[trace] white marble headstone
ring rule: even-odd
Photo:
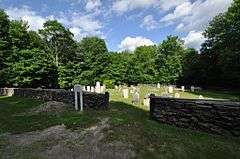
[[[168,93],[173,93],[173,89],[174,90],[173,86],[169,86],[168,89]]]
[[[101,93],[101,86],[100,82],[96,82],[95,92],[97,93]]]
[[[92,85],[91,88],[90,92],[91,90],[91,92],[95,92],[95,89]]]
[[[150,98],[144,98],[143,103],[143,105],[149,107],[150,105]]]
[[[87,91],[90,92],[91,91],[91,87],[89,86],[87,86]]]
[[[190,87],[192,93],[193,92],[195,91],[195,87],[193,86]]]
[[[128,98],[129,96],[129,91],[130,90],[126,89],[121,90],[123,91],[123,96],[124,98]]]
[[[181,91],[184,92],[185,90],[185,86],[181,86]]]

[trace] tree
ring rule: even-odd
[[[201,64],[205,66],[204,68],[205,74],[206,79],[204,80],[208,82],[203,84],[208,85],[224,87],[229,87],[240,88],[240,71],[239,73],[240,67],[240,21],[240,0],[234,0],[231,6],[226,13],[220,14],[213,19],[210,23],[207,29],[205,30],[204,35],[207,39],[203,45],[201,52]]]
[[[14,86],[17,87],[30,87],[34,88],[39,87],[52,88],[56,88],[57,86],[57,70],[53,63],[52,62],[51,56],[50,56],[43,51],[38,49],[33,49],[31,50],[27,50],[15,51],[12,56],[8,70],[10,74],[9,75],[9,84]]]
[[[192,48],[187,48],[186,51],[185,55],[183,59],[183,72],[182,76],[179,80],[180,83],[184,85],[198,85],[199,83],[200,78],[201,80],[202,71],[200,63],[200,54],[196,50]]]
[[[136,49],[134,53],[134,59],[135,63],[140,70],[140,76],[139,76],[141,84],[142,83],[146,83],[150,84],[151,83],[155,83],[156,75],[155,63],[156,53],[157,47],[155,46],[143,46],[136,48]]]
[[[82,63],[81,64],[81,70],[82,70],[81,74],[79,78],[80,82],[84,84],[93,84],[97,81],[103,81],[104,76],[106,68],[108,65],[108,51],[104,40],[97,37],[86,37],[81,40],[78,44],[77,51],[77,61]]]
[[[27,49],[30,47],[30,38],[28,33],[28,29],[29,27],[27,23],[28,22],[21,21],[23,20],[17,21],[18,20],[14,20],[10,22],[9,35],[11,39],[11,46],[13,50],[16,49],[18,50]]]
[[[157,51],[156,64],[156,68],[158,69],[157,76],[157,80],[162,83],[167,84],[172,84],[176,82],[181,75],[182,71],[182,63],[184,55],[184,52],[183,41],[181,40],[177,37],[172,36],[168,36],[166,41],[165,39],[158,47]]]
[[[45,43],[45,50],[46,52],[50,52],[54,60],[56,66],[58,67],[59,63],[63,63],[64,64],[68,62],[69,61],[74,60],[75,56],[75,51],[74,51],[76,44],[75,46],[75,42],[73,39],[73,34],[61,24],[55,20],[49,20],[44,23],[43,29],[39,30],[39,32],[43,39]]]
[[[131,53],[127,52],[120,52],[122,53],[114,52],[110,52],[108,55],[109,60],[108,60],[109,62],[104,75],[105,80],[112,80],[112,83],[119,85],[119,84],[123,84],[125,82],[124,79],[126,78],[127,74],[127,69],[129,61],[131,60],[133,55]]]
[[[5,80],[4,69],[6,68],[6,64],[5,63],[10,53],[10,41],[9,34],[10,20],[8,18],[7,14],[2,10],[0,10],[0,78],[0,86],[4,85],[5,84]]]

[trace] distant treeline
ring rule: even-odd
[[[10,20],[4,10],[0,10],[0,87],[23,87],[70,88],[76,83],[84,85],[92,85],[97,81],[104,83],[109,87],[115,84],[136,84],[140,83],[152,84],[156,83],[169,84],[173,84],[196,85],[206,87],[215,87],[240,88],[240,0],[235,0],[227,12],[216,16],[210,23],[204,34],[206,40],[202,45],[200,53],[191,48],[186,48],[183,41],[177,37],[173,36],[169,36],[161,43],[157,46],[143,46],[139,47],[133,52],[124,51],[119,53],[115,52],[109,52],[107,48],[104,40],[97,37],[87,37],[78,42],[73,39],[73,34],[59,22],[55,20],[50,20],[44,23],[43,29],[37,32],[28,30],[28,25],[25,21]]]

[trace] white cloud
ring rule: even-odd
[[[58,17],[52,15],[47,17],[44,17],[38,14],[30,8],[26,6],[24,6],[20,8],[10,8],[6,9],[7,14],[9,15],[10,19],[20,20],[21,19],[28,22],[29,26],[29,29],[32,30],[36,31],[43,28],[43,24],[48,20],[51,20],[56,19],[65,26],[71,29],[70,30],[74,35],[75,40],[79,40],[87,36],[92,36],[96,35],[101,37],[104,38],[104,36],[101,30],[103,28],[102,23],[98,20],[96,18],[94,13],[92,14],[84,14],[84,15],[76,13],[72,13],[69,15],[61,14],[60,13]]]
[[[135,37],[128,37],[130,36],[127,37],[123,40],[121,42],[119,46],[118,46],[121,50],[125,50],[134,51],[137,47],[142,46],[147,46],[154,45],[154,41],[153,43],[151,40],[144,37],[139,36]]]
[[[159,5],[160,3],[160,8],[166,11],[179,5],[180,5],[185,2],[188,2],[190,0],[160,0]]]
[[[19,20],[21,19],[28,22],[30,31],[31,30],[35,30],[42,29],[43,27],[44,22],[52,18],[52,16],[46,17],[42,17],[44,16],[37,15],[37,13],[33,11],[28,7],[26,6],[21,7],[23,8],[10,8],[6,9],[7,14],[9,15],[10,19]]]
[[[190,2],[187,2],[183,3],[177,6],[174,11],[173,13],[168,14],[161,19],[161,21],[169,21],[177,19],[183,16],[189,15],[190,14],[192,10],[192,6]]]
[[[76,40],[80,40],[84,37],[89,36],[99,36],[102,38],[104,38],[103,32],[101,30],[103,27],[102,23],[98,20],[95,18],[93,14],[82,15],[74,14],[71,19],[69,19],[63,18],[62,21],[64,24],[70,27],[70,31],[73,33]]]
[[[159,1],[157,0],[118,0],[120,1],[115,1],[112,6],[112,10],[119,13],[123,13],[127,11],[133,10],[139,8],[144,8],[149,7],[153,5]]]
[[[88,0],[88,2],[87,2],[85,7],[87,11],[89,11],[94,10],[99,8],[102,4],[100,0]]]
[[[145,28],[149,31],[149,30],[153,30],[153,29],[157,28],[158,24],[154,19],[152,15],[148,15],[144,17],[143,21],[140,26],[140,27]]]
[[[194,48],[198,50],[200,49],[201,45],[205,40],[205,38],[203,36],[201,31],[198,32],[194,31],[190,31],[186,37],[182,39],[185,41],[185,46],[192,48]]]
[[[161,22],[172,22],[179,23],[176,28],[177,31],[186,31],[188,32],[192,30],[200,31],[204,30],[209,23],[211,19],[220,13],[225,12],[234,0],[197,0],[191,3],[189,2],[182,3],[177,6],[173,11],[173,12],[165,16],[161,19]]]
[[[125,12],[130,11],[135,9],[144,8],[152,7],[161,9],[165,11],[166,11],[174,7],[187,1],[189,0],[118,0],[114,2],[112,6],[112,10],[120,14],[121,14]]]

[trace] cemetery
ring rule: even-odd
[[[23,1],[19,2],[2,0],[0,4],[0,159],[133,159],[240,159],[240,32],[240,0],[190,0],[178,1],[148,0],[119,0],[105,1],[99,0],[73,1]],[[147,36],[151,39],[142,36]]]

